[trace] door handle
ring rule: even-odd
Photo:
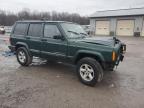
[[[41,41],[47,41],[47,39],[41,39]]]

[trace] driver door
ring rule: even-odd
[[[54,36],[62,36],[62,35],[57,25],[57,24],[50,23],[46,23],[44,26],[44,34],[41,40],[41,57],[54,60],[59,60],[66,59],[67,51],[67,42],[66,40],[58,39],[54,39]]]

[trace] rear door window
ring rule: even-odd
[[[60,35],[61,35],[61,34],[57,26],[53,24],[46,24],[44,28],[44,37],[54,38],[53,37],[53,36]]]
[[[39,37],[42,35],[42,24],[30,24],[28,34],[28,36]]]
[[[17,23],[14,30],[14,34],[17,35],[25,35],[25,34],[27,27],[28,24],[24,23]]]

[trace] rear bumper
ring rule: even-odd
[[[14,46],[8,46],[8,47],[12,52],[16,51],[16,47]]]

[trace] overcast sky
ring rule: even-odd
[[[123,8],[138,7],[144,7],[144,0],[0,0],[0,9],[15,12],[17,12],[23,9],[24,8],[28,8],[33,11],[52,11],[65,12],[74,13],[78,13],[82,15],[90,15],[96,11],[102,10],[117,9]]]

